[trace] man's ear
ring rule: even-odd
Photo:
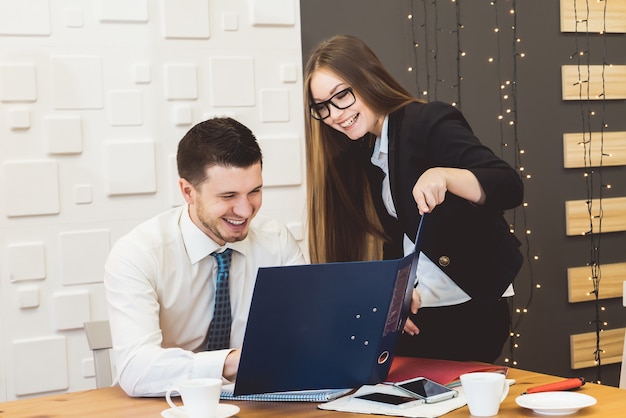
[[[195,199],[195,190],[192,184],[187,181],[187,180],[183,178],[179,178],[179,186],[184,199],[185,200],[187,204],[193,204]]]

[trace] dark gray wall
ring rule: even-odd
[[[356,35],[368,43],[394,76],[414,94],[430,85],[428,100],[460,101],[460,107],[480,139],[515,167],[518,161],[533,178],[525,181],[525,199],[529,206],[507,214],[507,218],[516,224],[516,233],[524,243],[523,250],[529,256],[515,283],[514,307],[523,307],[530,300],[528,314],[514,314],[518,348],[506,347],[500,362],[506,357],[514,359],[519,368],[565,376],[583,376],[590,380],[601,378],[603,384],[618,386],[620,364],[579,370],[570,369],[570,335],[594,331],[595,302],[569,304],[567,294],[567,268],[585,265],[590,260],[591,237],[568,237],[565,233],[565,201],[587,199],[587,190],[582,169],[564,169],[562,133],[584,131],[579,102],[566,102],[561,99],[561,65],[577,63],[569,57],[577,51],[577,43],[590,41],[591,64],[601,64],[606,42],[606,61],[615,64],[625,65],[626,38],[620,34],[588,38],[560,32],[559,1],[518,1],[517,18],[518,51],[527,54],[523,59],[513,60],[511,1],[499,1],[497,10],[486,0],[466,2],[442,2],[395,0],[301,0],[302,48],[305,63],[311,49],[322,40],[339,33]],[[502,128],[498,119],[501,96],[498,79],[513,79],[514,71],[517,82],[517,137],[524,154],[516,154],[515,131],[508,124]],[[626,234],[619,232],[602,234],[600,238],[600,263],[624,262],[626,258]],[[626,312],[621,299],[614,298],[600,303],[607,309],[600,315],[608,330],[626,326]],[[607,101],[604,105],[604,119],[610,131],[626,131],[626,107],[623,101]],[[625,196],[624,167],[606,167],[601,170],[603,183],[613,185],[602,193],[604,197]],[[460,32],[461,48],[468,54],[460,60],[460,72],[463,78],[458,84],[456,32],[446,29],[455,27],[457,12],[464,27]],[[429,53],[421,43],[416,61],[412,44],[416,33],[420,42],[430,38]],[[499,46],[494,33],[496,15],[501,29]],[[412,11],[417,21],[413,29],[407,16]],[[602,102],[589,105],[602,115]],[[598,132],[600,119],[596,118],[590,130]],[[500,56],[498,63],[488,64],[489,56]],[[416,72],[407,72],[408,66],[415,66]],[[435,93],[433,78],[439,79]],[[533,255],[539,255],[539,261],[532,260]],[[600,178],[596,168],[594,178]],[[523,234],[528,227],[530,235]]]

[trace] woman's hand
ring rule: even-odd
[[[411,312],[415,315],[421,306],[421,299],[418,291],[414,288],[413,292],[411,304]],[[412,336],[419,334],[419,329],[411,319],[407,319],[404,328],[403,332],[404,332]]]
[[[447,191],[476,204],[482,204],[485,200],[484,192],[480,184],[477,179],[471,171],[463,169],[444,167],[435,167],[427,170],[418,178],[413,188],[413,196],[418,207],[420,215],[431,212],[435,207],[443,202]]]
[[[447,182],[444,169],[437,167],[426,170],[418,179],[413,188],[413,196],[418,207],[420,215],[431,212],[435,207],[444,201],[447,190]]]

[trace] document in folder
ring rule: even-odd
[[[364,384],[374,384],[384,381],[390,368],[398,335],[402,330],[409,312],[416,266],[418,257],[413,253],[401,259],[377,261],[318,264],[264,268],[259,269],[251,305],[234,392],[235,396],[239,395],[302,390],[313,390],[357,387]]]

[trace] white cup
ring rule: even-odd
[[[185,413],[189,418],[212,418],[216,416],[218,406],[221,392],[222,383],[221,379],[211,378],[200,378],[182,381],[177,383],[171,388],[167,390],[165,398],[168,404],[173,408],[179,409]],[[172,393],[177,392],[182,398],[183,406],[176,405],[171,399]]]
[[[474,372],[461,375],[460,377],[463,389],[471,415],[479,417],[497,416],[501,402],[507,397],[509,390],[509,386],[505,379],[505,375],[500,373],[490,372]]]

